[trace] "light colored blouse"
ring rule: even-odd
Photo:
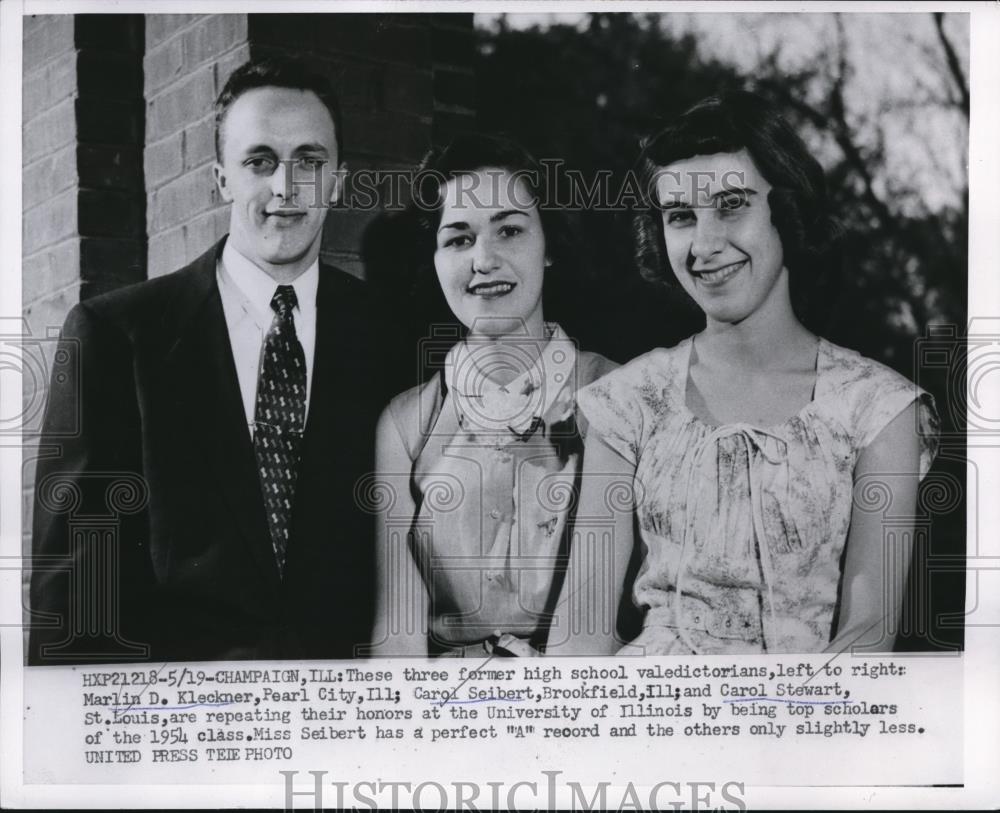
[[[498,360],[485,346],[462,342],[454,347],[445,361],[444,372],[393,399],[388,409],[413,465],[409,482],[418,507],[412,528],[413,550],[431,597],[430,622],[432,651],[478,643],[498,629],[527,639],[544,630],[559,555],[577,482],[582,449],[581,428],[576,424],[576,389],[611,371],[616,365],[599,355],[578,351],[557,325],[549,325],[551,337],[537,361],[507,386],[498,386],[485,375]],[[506,361],[512,369],[524,369],[523,357],[515,346]]]
[[[685,403],[692,339],[671,348],[653,350],[578,393],[578,403],[593,429],[635,468],[638,526],[645,553],[632,593],[637,606],[646,609],[643,631],[635,642],[649,654],[807,653],[821,651],[831,639],[841,573],[841,560],[851,520],[855,465],[862,450],[914,400],[919,404],[920,478],[926,474],[937,449],[938,420],[931,396],[886,366],[821,339],[818,346],[816,382],[812,401],[790,419],[767,428],[740,423],[712,427],[693,414]]]

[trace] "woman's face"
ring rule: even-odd
[[[504,170],[488,168],[453,178],[443,187],[440,224],[436,236],[435,267],[442,290],[453,313],[474,334],[494,338],[505,335],[543,336],[542,289],[545,268],[548,264],[545,239],[536,203],[525,181]]]
[[[775,301],[777,297],[788,297],[787,278],[780,236],[772,223],[768,197],[771,186],[762,176],[748,153],[742,152],[695,156],[660,169],[656,181],[657,196],[661,207],[666,252],[673,271],[682,286],[701,308],[711,322],[738,323]]]

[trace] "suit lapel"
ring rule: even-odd
[[[302,458],[300,462],[300,473],[312,471],[314,462],[319,465],[330,465],[333,461],[331,445],[336,423],[334,416],[339,407],[335,399],[339,371],[342,366],[339,359],[338,335],[340,328],[334,274],[343,273],[321,265],[317,295],[317,315],[315,344],[309,407],[302,447]],[[301,502],[296,505],[296,515],[300,514]]]
[[[174,377],[173,389],[178,403],[178,419],[187,422],[193,439],[200,447],[208,464],[214,471],[223,500],[266,581],[276,588],[280,582],[263,505],[252,439],[248,430],[227,328],[215,276],[216,260],[222,249],[222,243],[194,263],[192,285],[184,286],[185,296],[176,306],[177,338],[168,355],[168,366]]]

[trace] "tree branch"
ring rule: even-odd
[[[956,52],[944,29],[944,12],[933,12],[933,17],[938,37],[944,50],[949,70],[958,88],[962,101],[961,108],[966,118],[970,118],[970,93],[967,81]]]

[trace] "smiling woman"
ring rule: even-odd
[[[897,523],[884,535],[881,515],[863,495],[870,488],[890,490],[895,518],[914,516],[918,481],[927,471],[936,451],[937,417],[930,396],[890,369],[810,333],[796,317],[792,281],[803,291],[831,235],[822,170],[778,112],[750,93],[735,93],[701,102],[646,144],[637,166],[647,205],[636,214],[637,259],[646,278],[677,282],[705,314],[706,328],[678,345],[643,355],[579,393],[580,408],[592,424],[586,450],[588,467],[607,476],[585,479],[581,503],[624,483],[627,496],[616,519],[612,551],[574,550],[566,582],[580,588],[566,598],[566,628],[579,632],[566,640],[559,653],[615,652],[625,642],[615,638],[612,620],[626,592],[624,563],[631,548],[634,516],[646,554],[632,591],[633,601],[645,614],[643,631],[629,647],[648,654],[717,654],[838,651],[855,645],[877,650],[892,649],[913,536]]]
[[[466,136],[424,158],[421,176],[428,181],[418,192],[426,251],[448,305],[466,335],[448,354],[440,373],[395,398],[380,419],[377,444],[377,469],[381,487],[393,497],[378,518],[378,592],[374,652],[384,656],[411,654],[484,655],[484,642],[495,632],[507,633],[503,646],[527,653],[544,643],[568,541],[580,471],[583,436],[576,412],[575,392],[615,366],[597,354],[580,351],[558,324],[546,321],[543,291],[561,264],[559,212],[541,207],[543,174],[534,159],[515,143],[487,136]]]

